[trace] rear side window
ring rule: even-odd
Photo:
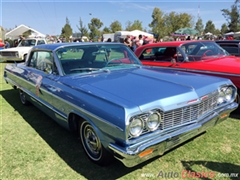
[[[37,45],[45,44],[45,41],[43,40],[38,40]]]
[[[234,45],[228,44],[229,45],[225,44],[218,44],[229,53],[232,55],[239,56],[240,56],[239,49],[237,44],[232,44]]]
[[[183,61],[184,57],[180,51],[179,51],[177,47],[152,47],[150,48],[146,48],[139,57],[140,60],[151,61],[155,61],[170,62],[174,60],[178,61],[179,62]]]

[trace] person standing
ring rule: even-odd
[[[132,39],[132,48],[133,52],[135,52],[137,45],[136,44],[137,42],[136,37],[135,35]]]
[[[18,45],[22,40],[26,39],[21,35],[20,35],[18,41]]]
[[[112,42],[111,38],[108,38],[106,42]]]
[[[10,48],[10,43],[6,40],[4,41],[5,45],[5,49]]]
[[[131,50],[131,42],[127,36],[124,40],[124,44],[127,45]]]
[[[3,43],[1,39],[0,40],[0,49],[4,49],[5,44]]]
[[[141,38],[143,38],[141,34],[138,36],[138,41],[136,43],[136,48],[137,48],[143,45],[143,39]]]

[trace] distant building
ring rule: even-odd
[[[81,38],[81,33],[73,33],[72,36],[73,39],[80,38]]]
[[[30,36],[28,37],[43,37],[41,38],[45,37],[45,35],[41,33],[36,30],[24,25],[20,25],[18,26],[12,30],[6,33],[5,35],[5,39],[9,38],[10,39],[15,39],[19,38],[19,36],[26,32],[30,30],[31,32]]]

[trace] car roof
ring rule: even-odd
[[[187,40],[185,41],[172,41],[162,42],[147,44],[142,46],[142,47],[157,46],[179,46],[186,43],[195,42],[213,42],[215,41],[207,40]]]
[[[240,43],[240,40],[217,40],[214,42],[219,43],[226,43],[231,44],[234,43],[232,44],[239,43]]]
[[[57,49],[61,47],[74,46],[92,45],[96,45],[111,44],[109,43],[114,44],[124,44],[122,43],[106,42],[71,42],[67,43],[58,43],[48,44],[44,44],[38,45],[33,47],[34,50],[43,49],[48,50],[52,50],[52,51]]]

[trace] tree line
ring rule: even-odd
[[[166,13],[159,8],[155,7],[152,13],[152,20],[149,24],[150,29],[149,32],[155,34],[159,39],[168,36],[172,33],[181,28],[188,27],[196,29],[199,33],[199,37],[200,36],[208,32],[210,32],[216,35],[220,35],[224,34],[228,32],[236,32],[240,30],[240,23],[239,0],[235,0],[232,6],[228,9],[224,9],[220,10],[222,14],[226,20],[226,23],[222,24],[221,29],[217,29],[212,21],[210,20],[207,21],[205,27],[200,16],[194,24],[194,18],[191,14],[185,13],[178,13],[174,12]],[[109,27],[103,27],[104,23],[100,19],[96,18],[92,18],[90,22],[85,26],[80,16],[79,24],[77,27],[81,36],[86,36],[91,39],[95,39],[102,36],[102,34],[106,34],[124,30],[129,31],[136,30],[136,29],[147,32],[146,28],[144,29],[140,20],[134,20],[133,22],[129,21],[126,22],[126,27],[127,28],[123,29],[122,24],[117,20],[111,23]],[[62,29],[60,36],[65,38],[68,41],[70,37],[73,34],[71,26],[68,18],[66,18],[66,23]]]

